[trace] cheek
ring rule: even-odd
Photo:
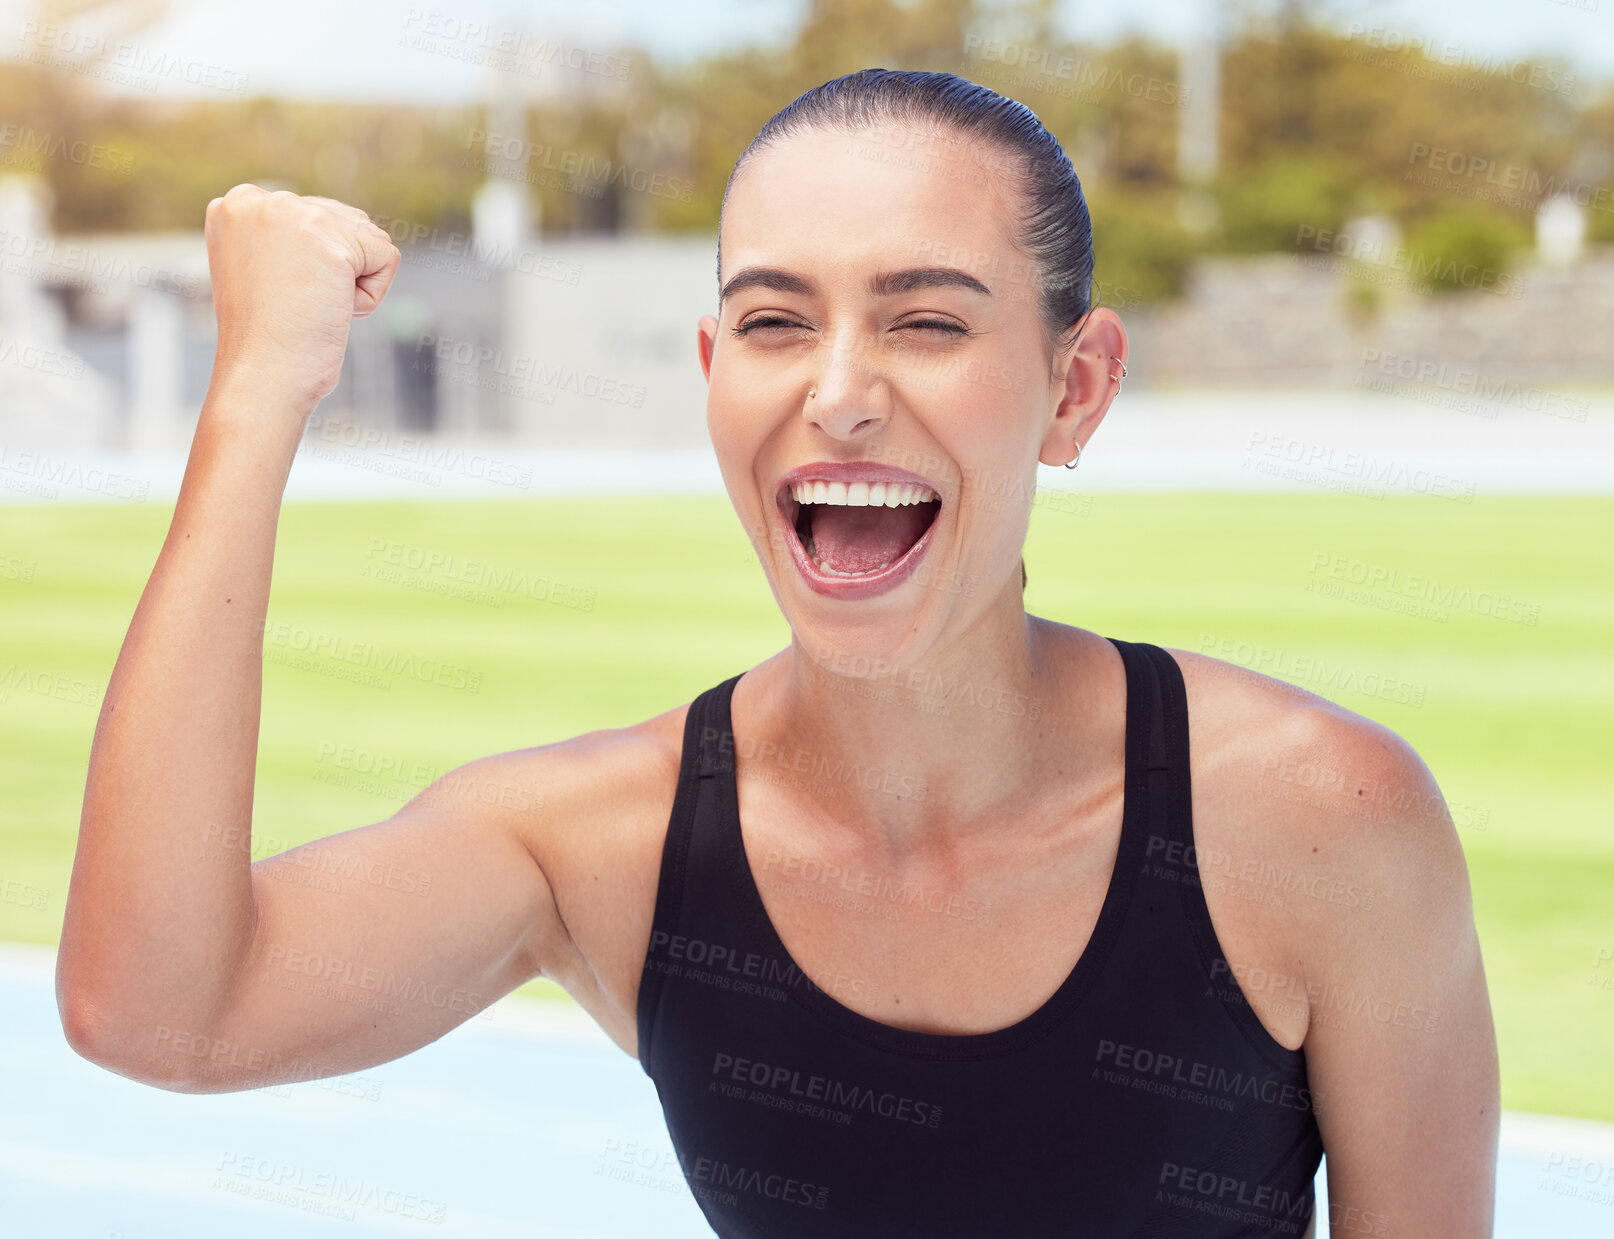
[[[982,368],[973,379],[960,383],[947,396],[947,441],[960,463],[973,463],[982,471],[991,470],[995,476],[1023,467],[1031,442],[1036,413],[1024,390],[1014,391],[996,369]]]
[[[1024,537],[1036,483],[1036,454],[1035,417],[1023,394],[987,390],[971,403],[966,415],[955,420],[944,446],[959,466],[964,497],[959,519],[971,550],[985,561],[999,558],[1006,548],[1017,549]]]
[[[743,386],[725,376],[721,378],[714,367],[712,382],[708,392],[706,422],[714,452],[732,500],[740,511],[745,512],[756,504],[757,472],[772,427],[759,400],[742,398],[738,389]]]
[[[738,397],[737,385],[726,371],[714,366],[707,393],[706,418],[715,449],[720,457],[728,453],[747,432],[741,402]]]

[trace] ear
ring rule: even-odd
[[[1078,444],[1084,447],[1098,427],[1120,387],[1119,381],[1128,348],[1125,330],[1117,314],[1106,306],[1091,309],[1074,344],[1061,351],[1055,362],[1054,379],[1058,400],[1041,447],[1039,462],[1049,465],[1064,465],[1076,458]]]
[[[704,376],[710,382],[710,371],[719,319],[708,314],[699,319],[697,344],[700,362]]]

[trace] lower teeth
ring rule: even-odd
[[[810,560],[817,569],[826,575],[830,575],[842,577],[858,577],[874,575],[884,571],[891,567],[891,563],[884,563],[875,568],[860,572],[850,571],[843,571],[825,563],[819,558],[813,545],[810,540],[805,546]]]

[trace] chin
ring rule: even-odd
[[[925,585],[922,573],[911,576],[905,584],[874,601],[852,603],[826,599],[789,576],[797,571],[789,562],[776,564],[788,576],[773,589],[792,631],[793,640],[807,660],[823,672],[851,680],[883,681],[920,665],[947,642],[948,634],[973,621],[979,602]]]

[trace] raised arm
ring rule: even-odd
[[[512,764],[494,759],[459,770],[389,820],[252,864],[251,819],[261,695],[262,637],[281,496],[307,416],[337,382],[351,318],[373,312],[396,273],[400,253],[363,212],[340,203],[245,185],[208,204],[206,235],[219,327],[218,352],[169,532],[134,615],[108,686],[93,743],[57,969],[57,999],[66,1037],[78,1053],[121,1073],[167,1087],[204,1090],[328,1074],[393,1057],[439,1035],[537,971],[564,936],[550,891],[510,805],[465,795],[466,780]]]

